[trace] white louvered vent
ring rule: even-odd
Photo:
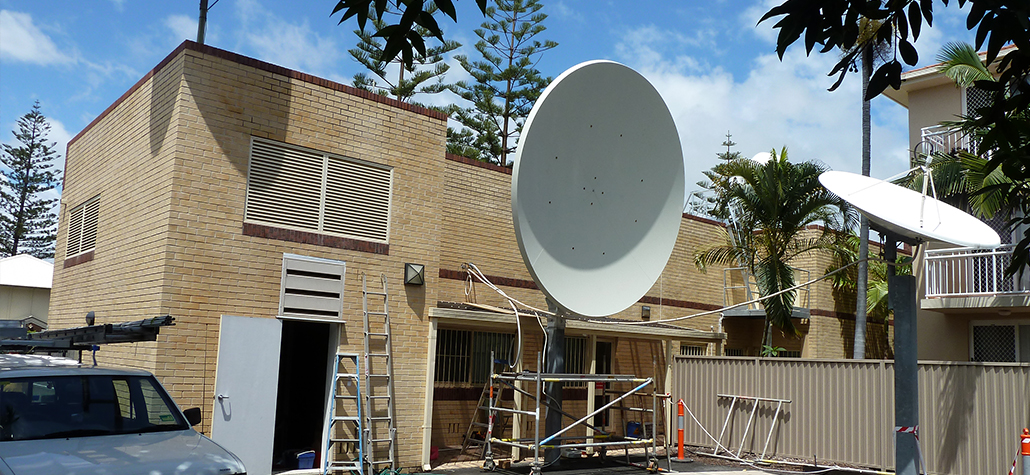
[[[280,298],[279,315],[284,317],[337,322],[343,320],[342,307],[346,267],[345,262],[290,254],[284,254]]]
[[[389,214],[389,206],[391,201],[392,175],[390,170],[330,157],[328,164],[328,174],[324,226],[324,231],[353,236],[368,240],[385,242],[388,236]]]
[[[363,162],[256,137],[252,141],[245,220],[250,222],[337,235],[368,241],[388,243],[392,187],[392,168]]]
[[[66,258],[73,257],[80,254],[94,250],[96,243],[100,196],[97,195],[69,211]]]

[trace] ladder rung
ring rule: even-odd
[[[393,396],[387,395],[368,395],[367,398],[370,399],[388,399],[392,397]]]
[[[389,335],[388,333],[378,332],[371,332],[367,334],[370,336],[377,336],[388,337]]]
[[[383,292],[370,291],[364,290],[366,291],[362,291],[367,295],[373,295],[386,296],[387,294]]]
[[[390,378],[390,375],[388,374],[368,374],[367,377],[377,377]]]
[[[369,439],[368,442],[376,443],[385,442],[390,442],[392,445],[393,440],[389,438],[384,438],[386,439]]]
[[[358,399],[358,396],[350,395],[335,395],[335,398],[340,399]]]
[[[352,416],[334,416],[333,419],[335,421],[358,421],[358,417]]]
[[[332,438],[331,437],[330,442],[334,443],[345,442],[359,442],[360,440],[361,439],[353,438]]]
[[[370,357],[383,357],[387,358],[391,355],[384,353],[371,353],[367,355]]]
[[[336,376],[338,379],[347,378],[357,378],[359,374],[355,373],[337,373]]]
[[[381,416],[379,417],[370,417],[369,420],[374,422],[381,421],[388,421],[392,419],[391,417],[385,416]]]
[[[369,316],[388,316],[387,312],[366,311],[365,314]]]

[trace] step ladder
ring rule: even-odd
[[[348,472],[364,475],[362,460],[364,445],[362,438],[363,428],[359,354],[337,353],[335,359],[334,374],[332,382],[333,393],[329,415],[326,454],[326,458],[323,468],[323,474],[338,472]]]
[[[396,470],[396,431],[394,413],[392,362],[392,347],[388,306],[387,282],[385,274],[380,274],[381,290],[374,291],[369,289],[367,275],[362,274],[362,283],[364,334],[364,393],[365,407],[363,424],[364,434],[364,459],[369,469],[369,473],[380,473],[380,466],[387,466],[391,470]]]
[[[510,413],[493,411],[493,426],[490,425],[490,407],[500,407],[502,391],[505,387],[500,379],[493,378],[495,366],[500,363],[494,359],[490,374],[478,401],[473,415],[462,442],[462,453],[471,448],[480,447],[479,458],[487,458],[486,450],[489,445],[485,443],[490,436],[501,437],[510,419]],[[475,438],[477,433],[482,435],[480,439]]]

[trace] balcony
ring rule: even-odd
[[[761,297],[755,276],[745,267],[724,268],[724,306],[730,306],[757,299]],[[810,284],[797,289],[792,315],[792,318],[810,318]],[[754,302],[749,304],[725,310],[722,315],[729,317],[765,318],[765,307],[759,302]],[[812,278],[809,270],[792,267],[794,274],[795,283],[807,282]]]
[[[925,297],[921,308],[941,309],[954,308],[979,308],[1024,307],[1030,305],[1030,269],[1022,277],[1018,275],[1006,277],[1004,271],[1011,261],[1013,245],[1005,244],[994,249],[986,250],[970,248],[957,248],[928,250],[925,254],[924,265]]]

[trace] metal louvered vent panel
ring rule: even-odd
[[[80,253],[89,251],[95,249],[97,235],[99,208],[100,202],[99,195],[85,204],[83,214],[82,231],[81,246]]]
[[[280,302],[280,315],[298,317],[309,319],[337,321],[342,319],[342,300],[346,267],[344,262],[293,255],[284,255]]]
[[[319,198],[321,194],[324,157],[318,154],[295,149],[276,143],[255,139],[252,144],[246,213],[246,219],[319,231]]]
[[[81,241],[82,223],[84,207],[80,206],[69,211],[68,237],[67,244],[66,257],[70,257],[80,253],[81,245]]]
[[[392,182],[392,170],[388,167],[355,161],[313,150],[304,149],[265,139],[253,138],[252,143],[246,214],[245,220],[340,235],[361,240],[388,243]]]
[[[66,258],[93,250],[96,243],[100,196],[97,195],[73,209],[69,212],[68,235]]]
[[[325,231],[373,241],[386,242],[388,237],[392,179],[392,170],[330,157],[328,165],[328,173],[324,222],[323,226]]]

